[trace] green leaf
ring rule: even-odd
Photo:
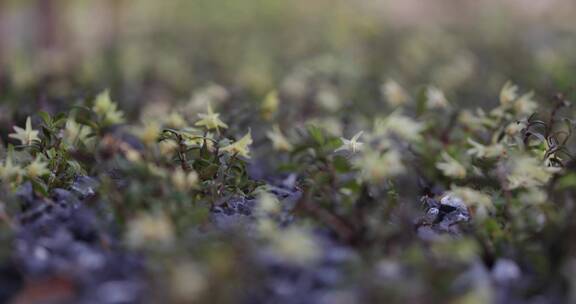
[[[339,156],[335,156],[333,162],[334,167],[338,173],[346,173],[351,171],[352,169],[352,167],[349,161],[345,157],[338,155]]]
[[[41,110],[38,114],[42,119],[46,125],[46,126],[51,127],[52,125],[52,119],[49,113],[42,111]]]
[[[212,153],[209,151],[208,146],[206,141],[204,144],[202,144],[200,151],[200,157],[207,160],[211,158],[212,157]]]
[[[314,125],[309,125],[307,128],[309,134],[314,140],[317,144],[322,145],[324,144],[325,140],[322,129]]]
[[[558,180],[558,186],[559,190],[562,190],[572,188],[576,188],[576,174],[569,174],[563,177]]]
[[[214,178],[214,177],[218,171],[219,167],[219,166],[215,164],[211,164],[203,168],[199,171],[199,175],[201,179],[205,180]]]
[[[416,98],[416,115],[419,116],[423,114],[426,110],[426,98],[427,100],[426,93],[426,87],[422,87],[418,92]]]
[[[99,125],[95,122],[92,120],[81,117],[77,117],[76,120],[79,123],[85,125],[90,126],[92,129],[97,130],[99,129]]]
[[[48,190],[48,186],[44,184],[44,182],[38,179],[31,179],[31,181],[34,191],[38,193],[42,194],[42,196],[47,197],[49,196]]]

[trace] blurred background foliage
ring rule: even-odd
[[[286,0],[98,0],[0,0],[0,146],[7,142],[13,126],[41,125],[39,110],[51,113],[73,109],[61,118],[61,127],[41,134],[49,139],[82,132],[76,123],[85,123],[99,131],[93,146],[77,148],[88,152],[73,155],[102,181],[101,197],[122,221],[126,217],[127,243],[157,244],[146,237],[179,241],[172,252],[156,247],[152,273],[164,273],[153,283],[183,299],[196,298],[205,291],[210,303],[230,302],[245,293],[244,285],[269,287],[245,279],[245,272],[270,285],[283,285],[269,278],[278,272],[259,252],[260,245],[238,231],[231,234],[203,234],[211,228],[203,222],[234,215],[247,201],[218,203],[222,182],[212,177],[225,175],[232,166],[193,167],[205,170],[205,193],[198,193],[210,206],[180,190],[172,191],[177,176],[185,189],[190,177],[171,163],[173,150],[187,148],[182,143],[156,146],[163,129],[182,129],[197,124],[199,113],[211,112],[205,104],[211,102],[229,128],[216,131],[223,147],[249,135],[253,162],[239,165],[239,174],[230,179],[234,190],[253,200],[253,179],[290,186],[270,188],[286,195],[284,203],[306,229],[276,231],[267,213],[257,221],[273,246],[301,258],[316,254],[307,226],[318,222],[325,252],[339,254],[355,268],[344,276],[368,302],[435,303],[457,294],[459,303],[486,303],[493,295],[486,271],[527,278],[509,289],[506,281],[498,286],[513,293],[516,286],[521,299],[543,295],[574,299],[574,281],[568,270],[575,268],[573,230],[575,176],[572,156],[564,179],[519,190],[504,187],[503,177],[549,179],[537,158],[562,146],[559,138],[572,133],[552,125],[557,110],[576,96],[576,3],[572,0]],[[431,196],[449,189],[474,205],[476,220],[465,228],[463,237],[419,241],[414,220],[423,207],[416,196],[423,186]],[[544,133],[554,131],[553,136],[526,150],[517,141],[530,123],[547,125],[536,118],[551,122]],[[364,141],[367,152],[353,159],[333,154],[342,137]],[[83,105],[94,110],[92,124],[70,105]],[[324,303],[351,303],[339,289]],[[332,239],[354,246],[358,256],[337,249]],[[127,128],[107,128],[106,116],[113,116],[116,124],[122,122],[125,112]],[[9,243],[12,236],[0,230],[0,243]],[[537,109],[532,99],[545,104],[534,116],[525,117]],[[324,275],[327,271],[303,267],[313,275]],[[8,245],[0,247],[0,257],[8,256]],[[145,216],[147,211],[163,211],[161,215]],[[462,293],[462,284],[469,286],[473,293]],[[200,151],[193,150],[190,159],[199,159]],[[150,141],[146,147],[136,143],[141,139]],[[216,168],[226,169],[223,175],[212,172]],[[549,197],[562,204],[546,204]],[[119,172],[130,178],[125,185]],[[285,153],[278,153],[283,138]],[[274,220],[285,221],[279,212]],[[566,119],[570,131],[575,123]],[[470,111],[477,106],[488,111]],[[493,217],[484,217],[489,207]]]
[[[568,91],[576,78],[576,28],[574,19],[576,4],[568,0],[513,1],[469,1],[313,0],[270,1],[266,0],[212,0],[130,1],[122,0],[78,1],[62,0],[18,1],[0,0],[0,102],[18,104],[15,110],[28,113],[34,109],[56,107],[81,99],[107,88],[122,101],[121,106],[135,117],[144,102],[186,100],[195,89],[214,82],[224,86],[240,99],[258,102],[272,89],[294,85],[294,79],[306,74],[337,87],[338,95],[360,108],[371,109],[380,97],[379,86],[391,77],[409,89],[431,84],[442,88],[450,100],[459,104],[484,105],[497,103],[486,99],[510,79],[541,94]]]

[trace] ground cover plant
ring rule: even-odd
[[[454,114],[441,93],[429,89],[421,100],[412,102],[398,91],[386,96],[395,109],[387,115],[358,119],[352,138],[338,138],[312,123],[284,131],[272,123],[261,137],[263,150],[275,150],[273,171],[284,172],[273,179],[260,178],[249,170],[254,142],[251,130],[231,130],[208,100],[204,111],[181,111],[142,120],[142,125],[123,125],[124,115],[107,91],[56,116],[41,111],[7,136],[13,141],[2,150],[2,219],[8,242],[13,242],[13,270],[5,280],[24,288],[19,297],[34,297],[36,286],[22,283],[30,279],[49,280],[34,284],[55,284],[55,279],[63,289],[49,292],[49,297],[76,297],[105,302],[138,301],[149,284],[163,286],[153,292],[176,301],[231,301],[239,296],[247,301],[291,302],[295,296],[304,301],[332,301],[333,297],[344,297],[349,301],[440,301],[447,298],[483,302],[494,298],[503,301],[520,301],[534,294],[562,298],[570,278],[565,269],[571,262],[571,249],[565,238],[570,233],[572,213],[573,159],[568,146],[574,123],[565,113],[570,104],[562,95],[554,96],[548,109],[539,110],[530,93],[520,94],[516,85],[506,82],[498,97],[500,105],[488,112],[463,110]],[[277,115],[278,93],[268,95],[259,114],[267,118]],[[142,253],[155,264],[145,268]],[[103,273],[95,278],[91,270]]]
[[[576,172],[573,99],[576,79],[572,20],[561,0],[551,6],[553,23],[535,26],[532,17],[516,15],[519,6],[481,5],[486,11],[468,23],[448,14],[439,20],[398,20],[367,3],[274,3],[266,1],[197,1],[168,4],[112,2],[99,8],[84,2],[46,1],[39,11],[43,43],[28,48],[0,35],[0,104],[0,302],[19,303],[567,303],[575,301]],[[83,16],[88,8],[103,10],[113,29],[101,38],[94,34],[85,46],[60,42],[68,27],[60,25]],[[10,25],[35,5],[0,1],[0,31],[4,15]],[[453,4],[465,11],[475,11],[475,4]],[[69,34],[81,42],[88,34]],[[236,39],[237,33],[248,33],[249,39]]]

